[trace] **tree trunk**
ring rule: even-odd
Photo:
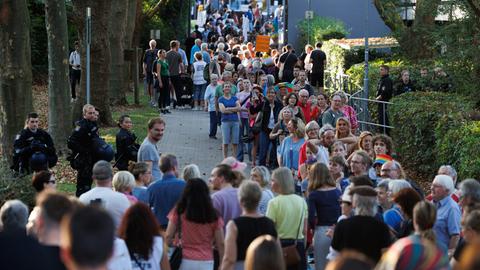
[[[137,0],[128,0],[127,17],[126,22],[127,20],[125,32],[124,47],[125,50],[132,50],[137,46],[132,46],[132,43],[135,25],[136,11],[137,5]],[[134,85],[134,81],[132,81],[132,73],[135,69],[135,65],[134,58],[133,58],[128,60],[128,61],[124,66],[124,73],[123,84],[122,88],[131,91],[132,87],[139,87]]]
[[[110,83],[109,87],[110,105],[123,105],[127,103],[126,98],[126,92],[128,88],[124,88],[124,77],[125,79],[124,68],[125,63],[124,58],[124,41],[126,33],[128,2],[127,0],[116,0],[114,5],[112,5],[109,23],[109,35],[111,59],[110,70]]]
[[[32,82],[31,59],[30,28],[30,19],[26,0],[0,0],[0,137],[1,141],[0,148],[0,153],[10,161],[15,135],[24,127],[24,123],[27,114],[33,110],[32,99]]]
[[[45,0],[45,10],[46,26],[48,41],[48,61],[49,69],[48,90],[49,108],[48,113],[49,131],[54,141],[57,150],[60,156],[67,153],[66,139],[71,129],[71,114],[69,101],[70,93],[68,75],[68,46],[67,21],[65,2],[54,0]]]
[[[403,52],[406,57],[413,61],[428,59],[431,59],[434,55],[434,45],[435,41],[431,34],[433,29],[435,26],[435,19],[441,0],[417,0],[415,10],[415,18],[411,27],[406,27],[400,15],[398,1],[394,0],[374,0],[374,4],[380,16],[386,25],[390,28],[397,39]]]
[[[142,11],[142,0],[136,0],[136,10],[135,23],[133,35],[132,40],[132,47],[134,48],[141,45],[140,42],[141,33],[143,30],[144,15]]]
[[[100,1],[92,0],[72,0],[74,11],[74,21],[79,32],[80,40],[85,40],[86,29],[85,28],[86,8],[91,6],[91,16],[92,24],[90,54],[90,68],[91,79],[90,88],[91,104],[95,106],[100,113],[99,123],[109,126],[113,125],[112,113],[110,108],[109,99],[109,77],[111,61],[110,44],[108,36],[110,33],[108,28],[109,23],[112,0],[104,0]],[[85,103],[86,69],[86,63],[85,44],[82,44],[82,85],[77,106],[81,107]]]

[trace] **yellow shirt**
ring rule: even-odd
[[[269,201],[266,216],[274,222],[278,235],[279,239],[294,239],[297,237],[297,233],[299,226],[299,222],[301,222],[298,235],[298,239],[304,239],[303,231],[304,225],[304,221],[308,214],[308,210],[306,202],[303,198],[295,194],[291,194],[289,195],[279,195],[271,200]],[[303,219],[302,216],[302,211],[303,213]]]

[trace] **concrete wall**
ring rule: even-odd
[[[315,15],[334,18],[343,21],[350,33],[349,38],[362,38],[365,34],[365,27],[366,1],[368,1],[368,35],[371,37],[382,37],[390,34],[389,28],[384,24],[371,0],[311,0],[311,7]],[[298,43],[299,30],[296,28],[299,21],[305,18],[305,12],[308,8],[308,0],[289,0],[288,5],[288,42],[294,45],[298,52],[303,50]]]

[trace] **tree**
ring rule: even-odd
[[[74,16],[73,20],[78,30],[80,38],[84,41],[86,32],[85,26],[86,8],[91,7],[92,28],[91,43],[91,73],[91,103],[100,111],[100,123],[106,125],[113,125],[113,121],[109,101],[109,79],[111,58],[109,36],[110,33],[108,28],[111,10],[112,0],[104,0],[100,1],[92,0],[72,0],[74,11],[73,9]],[[79,102],[77,102],[76,112],[80,112],[84,100],[85,94],[86,76],[82,76],[82,85],[79,96]],[[85,46],[82,46],[82,74],[86,74],[85,64],[86,60],[85,55]]]
[[[68,63],[68,38],[66,8],[64,1],[50,0],[45,0],[45,21],[48,39],[48,90],[49,108],[48,113],[49,131],[54,141],[56,148],[60,154],[65,154],[67,149],[66,139],[70,131],[72,122],[70,109],[69,98]]]
[[[110,83],[109,88],[110,104],[113,105],[126,104],[126,92],[128,89],[128,85],[125,89],[124,78],[126,76],[124,67],[125,63],[124,58],[124,51],[125,47],[124,40],[126,36],[127,15],[128,5],[128,0],[116,0],[114,5],[112,5],[109,23],[110,51],[111,55],[110,72]]]
[[[417,0],[415,8],[415,17],[412,25],[405,24],[398,9],[406,4],[407,1],[393,0],[373,0],[375,6],[380,16],[385,23],[392,31],[395,37],[396,37],[405,56],[411,60],[426,59],[432,58],[434,54],[435,41],[430,34],[435,29],[435,18],[438,13],[438,9],[442,1],[440,0]]]
[[[0,140],[1,138],[0,152],[11,160],[11,155],[15,134],[23,128],[26,115],[33,110],[32,99],[32,77],[31,64],[30,35],[29,31],[30,21],[26,0],[0,0]]]

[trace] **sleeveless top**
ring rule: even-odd
[[[247,249],[251,242],[259,236],[267,234],[277,238],[277,233],[273,221],[266,217],[262,216],[257,218],[253,217],[240,216],[240,217],[233,219],[238,231],[236,243],[237,243],[237,261],[241,261],[245,260],[246,253]]]

